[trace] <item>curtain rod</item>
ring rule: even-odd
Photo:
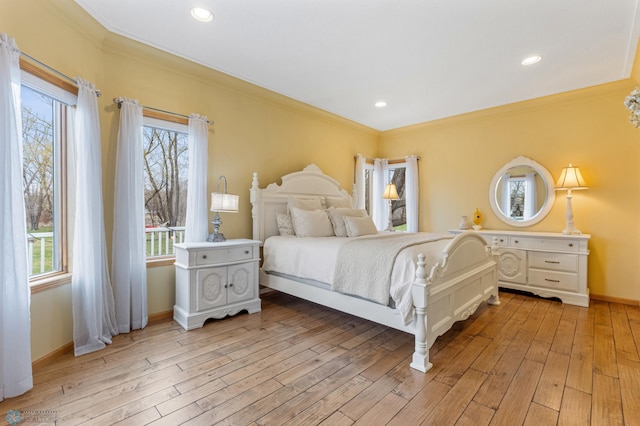
[[[406,162],[406,159],[395,159],[391,160],[388,160],[388,164],[397,164]],[[368,164],[372,164],[375,159],[370,158],[366,157],[363,157]],[[416,159],[419,160],[422,158],[420,156],[416,156]],[[355,155],[354,157],[357,161],[358,155]]]
[[[183,114],[177,113],[172,112],[156,108],[145,106],[143,104],[142,108],[145,109],[154,111],[187,119],[189,119],[189,116]],[[119,108],[120,108],[122,103],[123,103],[123,99],[121,98],[114,98],[113,101],[117,106]],[[206,120],[207,124],[212,125],[215,123],[211,120]]]
[[[76,80],[59,71],[54,68],[31,56],[23,52],[20,52],[20,55],[51,72],[64,79],[71,83],[74,87],[78,87]],[[95,89],[96,96],[99,97],[101,96],[101,90]]]

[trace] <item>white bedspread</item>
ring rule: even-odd
[[[293,236],[275,236],[267,239],[264,245],[263,255],[264,259],[262,269],[266,272],[275,272],[333,285],[339,247],[352,239],[333,237],[309,238],[300,238]],[[410,289],[415,276],[415,264],[418,254],[422,253],[426,256],[427,272],[442,258],[442,251],[454,236],[447,234],[420,233],[428,239],[438,238],[430,243],[413,245],[401,251],[395,258],[394,265],[391,273],[390,296],[395,303],[396,309],[401,313],[405,324],[411,323],[413,317],[413,306]],[[381,233],[377,235],[394,236],[390,233]],[[356,238],[366,240],[368,236]]]

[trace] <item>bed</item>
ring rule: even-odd
[[[282,177],[281,184],[272,183],[260,189],[258,174],[253,173],[250,197],[252,207],[253,239],[261,241],[263,248],[263,263],[259,273],[260,285],[413,334],[416,346],[409,366],[424,373],[433,367],[429,360],[429,350],[436,338],[450,329],[454,322],[467,319],[484,302],[495,305],[499,304],[495,256],[498,247],[488,247],[482,237],[470,231],[454,236],[443,234],[397,235],[406,233],[382,232],[377,235],[370,233],[338,236],[283,236],[283,218],[289,215],[297,219],[301,211],[291,205],[303,205],[311,199],[313,205],[319,201],[323,210],[331,215],[331,210],[351,203],[351,197],[336,181],[312,164],[302,170]],[[347,279],[341,278],[342,274],[353,273],[355,268],[360,268],[362,280],[374,281],[376,285],[391,287],[384,304],[378,290],[363,290],[376,292],[376,301],[338,285],[352,285],[352,275]],[[384,246],[393,247],[394,253],[380,257],[388,259],[393,265],[358,264],[351,256],[366,258],[371,255],[357,256],[362,245],[373,246],[375,251]],[[364,223],[366,219],[341,217],[347,225]],[[310,210],[303,215],[320,214],[320,210]],[[290,269],[280,271],[281,264],[288,264]],[[301,230],[300,221],[293,220]],[[288,257],[294,261],[285,262]]]

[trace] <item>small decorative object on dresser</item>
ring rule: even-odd
[[[228,315],[234,315],[245,309],[249,314],[261,311],[261,302],[259,298],[258,285],[259,241],[244,239],[213,243],[207,242],[181,243],[176,245],[176,302],[174,308],[174,320],[187,330],[203,326],[207,318],[222,318]]]
[[[500,248],[498,264],[498,286],[502,287],[530,292],[543,297],[559,297],[564,303],[587,307],[589,303],[589,290],[587,285],[588,243],[591,235],[568,235],[556,233],[513,231],[484,230],[477,232],[490,244],[497,244]],[[461,230],[450,230],[454,234],[459,234]]]
[[[470,225],[468,219],[469,218],[465,215],[462,215],[460,219],[459,226],[458,224],[459,229],[464,230],[470,229]]]
[[[473,222],[475,224],[471,227],[476,230],[480,230],[482,227],[483,218],[483,214],[480,212],[478,208],[476,208],[476,209],[473,216]]]

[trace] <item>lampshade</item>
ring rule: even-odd
[[[395,184],[387,184],[384,191],[382,198],[385,199],[392,200],[396,200],[400,198],[397,192],[397,190]]]
[[[577,190],[588,189],[581,174],[578,166],[574,166],[570,163],[568,167],[563,168],[559,179],[558,180],[554,189],[557,190]]]
[[[210,211],[219,212],[236,213],[238,210],[239,200],[239,196],[234,194],[222,193],[215,192],[211,194],[211,206]]]

